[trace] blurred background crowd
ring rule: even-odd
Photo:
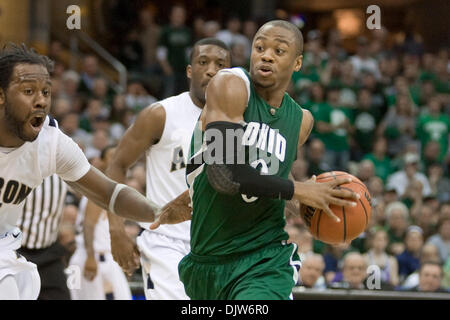
[[[311,137],[299,151],[292,173],[297,180],[306,180],[313,175],[332,170],[349,171],[366,184],[372,197],[372,214],[367,230],[349,245],[330,246],[313,238],[298,213],[298,204],[289,203],[286,208],[287,229],[291,241],[298,242],[303,264],[298,285],[309,288],[367,288],[372,283],[382,289],[443,292],[450,290],[450,66],[448,42],[429,46],[416,29],[391,30],[383,22],[383,6],[381,6],[381,28],[369,31],[364,23],[351,30],[352,15],[342,22],[336,14],[334,24],[319,23],[317,17],[309,20],[302,15],[276,6],[276,1],[263,1],[273,5],[270,17],[245,14],[226,5],[218,4],[194,11],[199,1],[175,3],[166,1],[165,10],[158,10],[158,1],[96,1],[103,5],[92,28],[104,35],[99,42],[126,67],[128,74],[127,87],[120,88],[110,79],[110,70],[98,55],[86,50],[75,65],[71,63],[72,53],[68,44],[61,38],[53,37],[42,51],[54,59],[52,114],[58,121],[61,130],[73,138],[82,148],[89,159],[95,164],[105,146],[116,143],[134,120],[138,112],[152,103],[188,89],[185,71],[192,43],[204,37],[217,37],[231,47],[233,65],[248,68],[252,39],[259,26],[270,18],[289,19],[301,28],[304,38],[303,67],[292,76],[289,94],[303,107],[313,112],[315,124]],[[60,242],[67,248],[67,259],[74,250],[75,223],[78,201],[76,196],[69,193],[60,229]],[[145,194],[145,162],[140,161],[130,170],[128,183]],[[134,222],[126,222],[130,237],[135,237],[140,230]],[[369,280],[375,273],[381,282]]]

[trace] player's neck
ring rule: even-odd
[[[9,131],[6,124],[4,123],[3,119],[0,119],[0,147],[9,148],[17,148],[23,145],[25,142],[14,134]]]
[[[277,108],[281,107],[281,103],[282,103],[285,91],[278,88],[274,89],[270,88],[265,88],[259,87],[255,84],[255,89],[259,96],[265,100],[267,104],[271,106],[272,107]]]
[[[199,108],[202,109],[204,108],[204,103],[198,99],[192,91],[189,91],[189,95],[191,99],[194,104],[195,105]]]

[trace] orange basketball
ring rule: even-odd
[[[314,238],[329,244],[337,244],[348,243],[360,235],[366,228],[371,216],[371,198],[368,190],[364,183],[354,176],[348,173],[340,171],[334,171],[321,174],[317,177],[316,182],[327,182],[337,178],[344,178],[348,177],[352,178],[352,182],[340,185],[337,188],[352,190],[360,195],[360,199],[357,201],[357,205],[353,207],[348,206],[344,207],[330,204],[330,208],[341,221],[337,222],[332,219],[322,210],[306,206],[302,206],[301,211],[305,222]]]

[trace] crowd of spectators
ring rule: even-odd
[[[300,149],[292,173],[297,180],[304,180],[332,169],[351,172],[366,184],[372,196],[372,213],[367,230],[349,245],[330,246],[313,238],[298,215],[298,204],[289,204],[286,208],[287,229],[291,241],[298,242],[303,264],[298,285],[313,288],[372,288],[392,290],[447,291],[450,287],[450,157],[449,146],[450,124],[450,64],[448,47],[430,53],[419,41],[409,39],[391,44],[389,31],[383,28],[357,38],[355,52],[345,49],[339,32],[334,29],[324,32],[313,30],[304,33],[305,42],[302,69],[293,75],[289,93],[302,107],[311,111],[315,120],[314,129],[306,145]],[[248,68],[252,39],[259,25],[250,19],[244,21],[234,14],[223,24],[197,15],[188,26],[185,8],[177,5],[172,8],[168,25],[157,25],[153,10],[141,10],[137,27],[131,28],[117,58],[127,66],[130,77],[126,90],[118,94],[100,67],[98,57],[91,55],[84,56],[81,70],[70,70],[59,58],[60,50],[49,51],[56,64],[53,80],[53,99],[52,114],[58,121],[61,129],[78,143],[91,161],[95,161],[104,147],[117,141],[131,124],[139,111],[155,101],[185,91],[188,87],[185,71],[191,47],[195,41],[207,36],[220,38],[231,47],[233,65]],[[130,184],[145,192],[145,165],[140,160],[130,173]],[[66,225],[62,227],[64,241],[70,243],[71,204],[67,206]],[[139,230],[130,222],[130,236]],[[371,279],[378,271],[379,279]]]

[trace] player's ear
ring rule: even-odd
[[[192,77],[192,66],[189,64],[186,68],[186,75],[188,79],[191,79]]]
[[[295,61],[295,65],[294,69],[297,73],[299,71],[302,65],[302,63],[303,55],[299,55],[296,59]]]

